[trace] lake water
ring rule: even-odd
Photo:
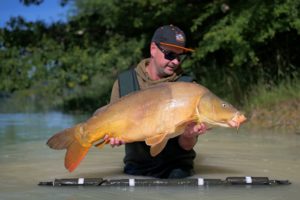
[[[86,119],[87,115],[69,115],[56,112],[51,113],[29,114],[0,114],[0,199],[6,200],[15,199],[29,200],[40,199],[63,199],[67,200],[88,199],[143,199],[148,200],[175,199],[231,199],[252,199],[286,199],[298,199],[300,194],[300,136],[296,134],[280,133],[273,131],[251,131],[242,127],[237,135],[235,130],[222,128],[213,130],[200,137],[195,149],[197,153],[195,164],[196,174],[192,177],[213,178],[225,179],[230,176],[264,176],[274,179],[290,180],[293,184],[285,186],[225,186],[193,187],[189,186],[165,187],[44,187],[36,185],[41,181],[50,181],[56,178],[89,177],[118,178],[130,177],[122,174],[124,147],[112,148],[108,145],[102,150],[93,148],[75,171],[70,174],[64,167],[64,151],[51,150],[45,144],[48,138],[58,131],[71,126]]]

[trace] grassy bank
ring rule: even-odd
[[[271,85],[261,83],[253,87],[248,98],[247,99],[244,107],[248,115],[249,120],[247,126],[253,128],[263,128],[295,133],[300,134],[300,80],[299,79],[291,81],[290,80],[281,82],[278,86],[274,87],[270,86]]]

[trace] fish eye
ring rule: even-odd
[[[222,102],[222,107],[225,108],[227,107],[227,104],[223,103]]]

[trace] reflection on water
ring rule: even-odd
[[[54,113],[30,114],[0,114],[0,199],[64,199],[68,200],[87,199],[186,199],[298,199],[300,182],[300,158],[299,154],[300,136],[291,134],[281,134],[274,132],[252,132],[241,129],[238,135],[235,130],[223,129],[216,129],[200,137],[196,147],[197,157],[195,163],[196,177],[211,178],[219,178],[223,179],[230,176],[266,176],[272,179],[289,179],[293,185],[272,187],[265,186],[247,187],[242,186],[226,187],[222,186],[200,187],[110,187],[103,188],[87,187],[54,188],[37,186],[38,181],[48,181],[57,178],[80,177],[97,177],[114,178],[126,177],[122,172],[122,160],[124,147],[114,148],[106,147],[100,151],[94,147],[73,174],[68,172],[63,167],[64,151],[57,151],[49,149],[45,144],[48,138],[56,132],[64,128],[69,127],[78,122],[85,120],[89,116],[73,116],[56,112]]]

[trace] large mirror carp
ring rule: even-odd
[[[209,126],[217,126],[238,128],[246,119],[244,115],[230,104],[224,101],[219,98],[206,88],[196,83],[178,82],[163,83],[137,92],[135,92],[121,98],[115,102],[99,109],[94,115],[85,122],[76,125],[60,132],[51,137],[47,143],[50,148],[57,149],[67,149],[65,160],[65,167],[71,172],[77,167],[88,151],[93,145],[101,147],[108,143],[109,138],[116,138],[127,143],[139,141],[145,141],[147,145],[151,146],[150,151],[151,155],[155,156],[161,152],[169,139],[181,135],[190,122],[205,123]]]

